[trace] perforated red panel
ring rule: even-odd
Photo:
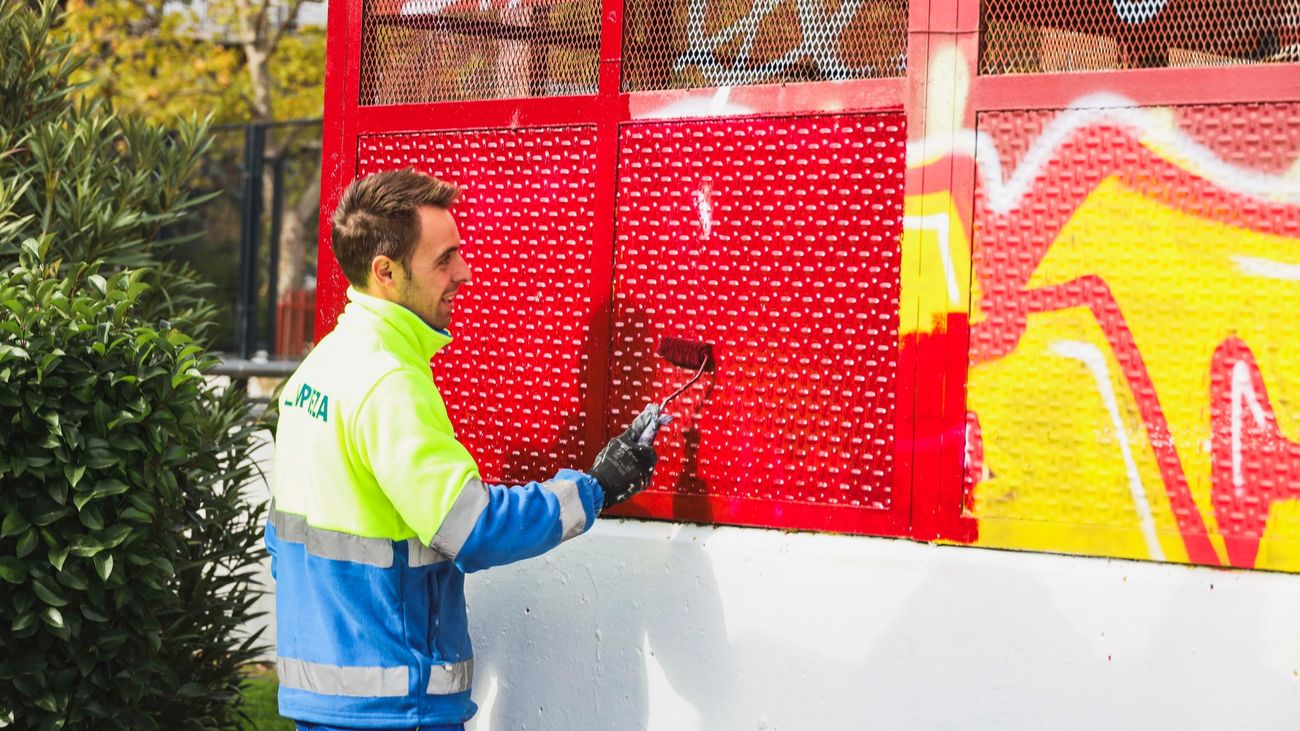
[[[1287,0],[1031,0],[982,0],[981,5],[983,38],[980,65],[983,74],[1079,71],[1152,67],[1205,66],[1244,63],[1294,62],[1300,59],[1300,15]]]
[[[692,375],[654,356],[659,338],[668,335],[713,342],[717,367],[668,409],[679,417],[659,439],[660,460],[650,498],[636,498],[643,509],[660,516],[801,527],[851,529],[862,511],[887,511],[898,504],[893,485],[899,270],[905,130],[902,114],[637,124],[624,127],[620,140],[614,330],[611,354],[610,425],[625,425],[647,401],[661,399]],[[672,495],[670,511],[656,496]]]
[[[623,89],[629,91],[853,79],[903,76],[906,66],[908,0],[698,0],[691,2],[669,2],[665,0],[628,0],[624,43],[625,49]]]
[[[600,5],[594,0],[537,1],[473,0],[365,0],[361,58],[361,105],[585,94],[596,93],[598,60]]]
[[[453,132],[362,137],[359,154],[359,175],[409,166],[461,185],[466,192],[454,210],[474,280],[461,293],[452,326],[455,341],[434,359],[435,376],[461,440],[475,456],[485,479],[515,482],[546,478],[557,468],[576,466],[585,446],[588,338],[592,313],[592,237],[595,189],[592,168],[593,128],[574,128]]]

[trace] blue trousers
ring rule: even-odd
[[[378,731],[376,730],[364,730],[364,728],[348,728],[341,726],[323,726],[319,723],[305,723],[298,721],[298,731]],[[445,724],[438,724],[438,726],[422,726],[418,728],[387,728],[381,731],[465,731],[463,724],[457,723],[452,726]]]

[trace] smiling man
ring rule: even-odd
[[[601,451],[589,473],[564,469],[546,481],[514,486],[484,484],[473,459],[456,438],[444,403],[431,378],[430,359],[453,338],[448,330],[461,288],[472,281],[451,209],[460,189],[410,169],[377,174],[351,183],[333,216],[333,250],[350,285],[348,303],[336,326],[306,358],[286,386],[277,429],[273,499],[265,535],[276,583],[277,643],[280,712],[304,729],[461,729],[477,708],[469,696],[473,670],[463,586],[465,573],[536,556],[589,529],[602,509],[629,497],[649,484],[656,458],[651,442],[665,419],[653,405]]]

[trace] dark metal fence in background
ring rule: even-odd
[[[214,139],[197,183],[201,191],[222,193],[201,208],[194,222],[196,238],[178,249],[177,256],[191,265],[216,286],[211,296],[218,309],[218,326],[214,346],[231,360],[297,361],[311,345],[320,177],[320,119],[214,126]]]

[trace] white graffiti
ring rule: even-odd
[[[1243,401],[1248,407],[1257,427],[1267,426],[1268,418],[1255,390],[1247,364],[1243,361],[1238,361],[1233,365],[1231,395],[1231,441],[1232,475],[1234,494],[1236,498],[1244,498],[1244,477],[1242,453]]]
[[[1127,23],[1135,25],[1144,23],[1154,18],[1167,4],[1167,0],[1112,0],[1113,6],[1118,16]]]
[[[1203,144],[1169,122],[1167,116],[1158,110],[1139,108],[1134,100],[1114,94],[1095,94],[1080,98],[1068,109],[1061,112],[1035,140],[1010,176],[1005,177],[996,142],[989,135],[969,129],[962,130],[951,140],[926,138],[908,143],[908,160],[934,160],[934,150],[944,149],[974,157],[990,210],[1001,215],[1015,210],[1033,188],[1039,175],[1057,155],[1058,149],[1071,139],[1076,131],[1093,125],[1118,127],[1153,145],[1176,152],[1191,169],[1229,191],[1267,201],[1300,203],[1300,180],[1243,167],[1224,160]]]
[[[1051,350],[1058,355],[1080,361],[1090,372],[1096,382],[1098,391],[1108,412],[1125,465],[1131,494],[1145,543],[1151,559],[1164,562],[1165,556],[1156,534],[1155,525],[1149,502],[1136,465],[1125,427],[1121,419],[1116,394],[1111,381],[1105,356],[1097,346],[1084,341],[1059,341],[1052,344]]]
[[[852,67],[844,62],[839,51],[841,36],[860,8],[863,0],[846,0],[828,16],[823,0],[755,0],[744,17],[712,34],[706,33],[706,19],[709,0],[689,0],[687,29],[688,47],[675,61],[674,70],[678,74],[690,66],[698,67],[711,86],[745,85],[780,80],[786,72],[805,59],[814,63],[822,80],[841,80],[875,76],[877,70],[870,66]],[[762,22],[783,3],[794,1],[803,40],[795,47],[777,58],[763,63],[754,63],[751,58]],[[721,62],[716,51],[739,38],[742,42],[730,66]]]
[[[705,241],[709,240],[713,226],[713,208],[710,200],[711,194],[711,181],[706,178],[702,183],[700,188],[696,191],[695,196],[698,215],[701,227],[701,239]]]
[[[1265,258],[1241,255],[1232,255],[1231,259],[1242,274],[1259,278],[1287,281],[1300,281],[1300,264],[1287,263]]]

